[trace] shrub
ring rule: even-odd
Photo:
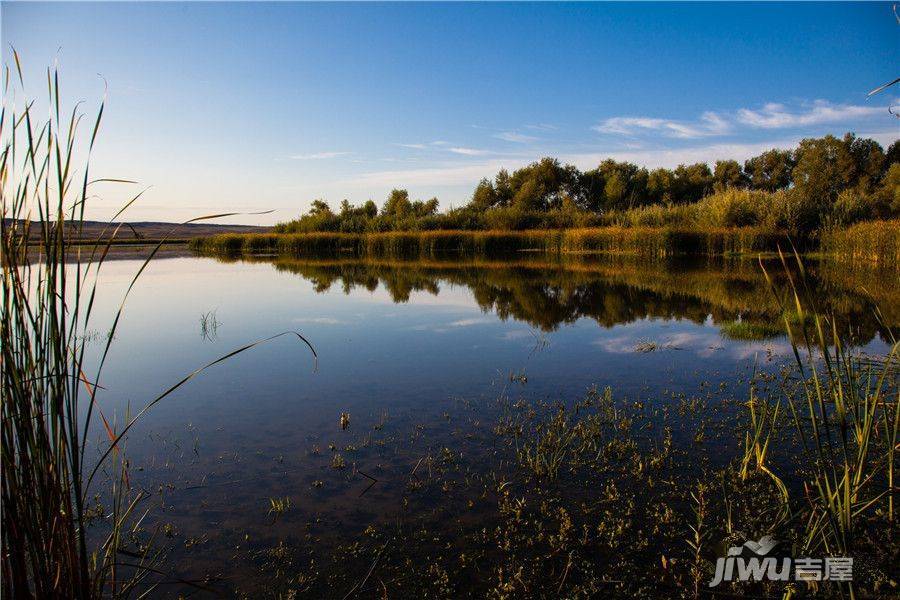
[[[772,194],[765,192],[729,188],[706,197],[697,204],[696,213],[699,224],[714,227],[733,227],[754,226],[762,223]]]

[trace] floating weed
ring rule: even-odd
[[[269,498],[270,507],[267,514],[267,515],[272,517],[274,521],[286,512],[291,508],[292,502],[290,497],[281,497],[279,498]]]
[[[634,351],[640,353],[649,353],[655,351],[660,348],[660,345],[656,342],[649,340],[639,340],[635,346]]]
[[[509,381],[513,383],[518,383],[523,385],[527,383],[528,379],[524,369],[519,372],[511,372],[509,375]]]
[[[214,341],[218,336],[218,330],[222,323],[217,318],[217,309],[203,313],[200,317],[200,337],[205,341]]]

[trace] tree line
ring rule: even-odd
[[[404,230],[467,229],[518,229],[609,225],[692,225],[721,226],[763,225],[808,234],[827,224],[844,225],[863,220],[900,217],[900,140],[885,150],[875,141],[848,133],[842,138],[831,136],[804,139],[792,150],[772,149],[745,161],[719,160],[712,166],[701,163],[649,170],[629,162],[606,159],[594,169],[583,171],[549,156],[512,172],[502,169],[492,178],[481,179],[467,205],[439,213],[437,199],[411,201],[406,190],[394,189],[380,209],[372,199],[357,207],[344,200],[335,213],[325,201],[315,200],[307,215],[275,227],[278,232],[340,232],[355,233]]]

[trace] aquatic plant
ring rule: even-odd
[[[443,255],[501,257],[528,251],[538,251],[550,253],[601,253],[634,255],[655,258],[678,255],[724,255],[774,251],[778,243],[787,243],[786,233],[763,227],[747,227],[692,229],[685,227],[635,227],[607,226],[590,228],[468,231],[458,230],[375,232],[355,234],[331,232],[267,234],[224,234],[192,239],[189,246],[198,251],[216,253],[273,253],[298,256],[337,256],[415,258],[431,258]]]
[[[158,553],[153,544],[155,534],[143,532],[141,503],[148,495],[131,484],[126,453],[127,433],[146,412],[206,369],[265,341],[249,343],[188,374],[135,412],[116,418],[103,412],[98,401],[102,371],[124,312],[125,300],[165,240],[153,246],[131,280],[108,327],[99,361],[90,370],[85,357],[94,321],[93,309],[99,294],[98,275],[121,225],[111,224],[143,194],[136,194],[112,217],[110,226],[93,246],[79,248],[67,242],[79,236],[87,205],[98,183],[133,183],[114,179],[91,179],[90,160],[105,110],[102,102],[85,136],[78,130],[85,116],[77,106],[65,114],[61,109],[59,71],[47,69],[49,118],[37,122],[35,100],[20,98],[25,86],[18,54],[14,50],[15,70],[5,69],[4,105],[0,117],[0,192],[3,283],[0,319],[0,348],[2,367],[2,587],[3,597],[76,598],[122,597],[151,584],[147,577],[157,572]],[[105,440],[94,447],[88,439],[99,431]],[[225,215],[208,215],[191,222]],[[300,334],[290,333],[310,345]]]
[[[849,227],[830,227],[822,232],[820,249],[822,253],[844,257],[851,261],[861,263],[876,263],[888,269],[900,270],[900,220],[869,221],[858,223]]]
[[[205,341],[214,341],[218,335],[218,330],[222,323],[217,319],[217,310],[212,310],[200,315],[200,337]]]
[[[896,389],[897,362],[900,343],[893,339],[888,356],[876,361],[867,360],[843,344],[835,320],[818,308],[818,301],[807,285],[804,264],[795,251],[796,276],[792,272],[784,253],[779,253],[784,270],[789,276],[789,288],[784,291],[773,288],[773,293],[784,302],[784,322],[793,350],[800,379],[798,390],[786,389],[786,395],[806,463],[811,470],[808,496],[810,503],[803,550],[809,552],[822,549],[832,555],[851,556],[858,539],[858,523],[865,513],[879,504],[886,506],[889,522],[894,522],[894,457],[900,420],[900,398]],[[788,316],[788,303],[804,325],[796,327]],[[854,582],[846,584],[851,597],[856,598]],[[807,314],[812,321],[812,326],[805,326]]]

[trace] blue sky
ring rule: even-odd
[[[587,169],[609,156],[653,167],[720,158],[745,158],[770,147],[789,147],[805,136],[854,131],[887,144],[900,137],[900,122],[886,112],[898,91],[867,100],[867,91],[896,77],[900,29],[888,3],[840,4],[553,4],[37,3],[2,3],[2,41],[7,64],[10,44],[21,54],[29,93],[42,94],[46,66],[59,63],[64,97],[97,105],[108,81],[107,110],[92,169],[100,176],[134,179],[152,187],[128,215],[132,220],[180,220],[214,211],[277,210],[273,215],[235,218],[230,221],[265,224],[294,217],[319,196],[335,206],[345,197],[355,203],[372,198],[380,204],[392,187],[406,187],[415,198],[439,197],[444,208],[466,202],[478,180],[504,167],[514,169],[548,154]],[[94,201],[91,217],[109,217],[130,191],[110,186]]]

